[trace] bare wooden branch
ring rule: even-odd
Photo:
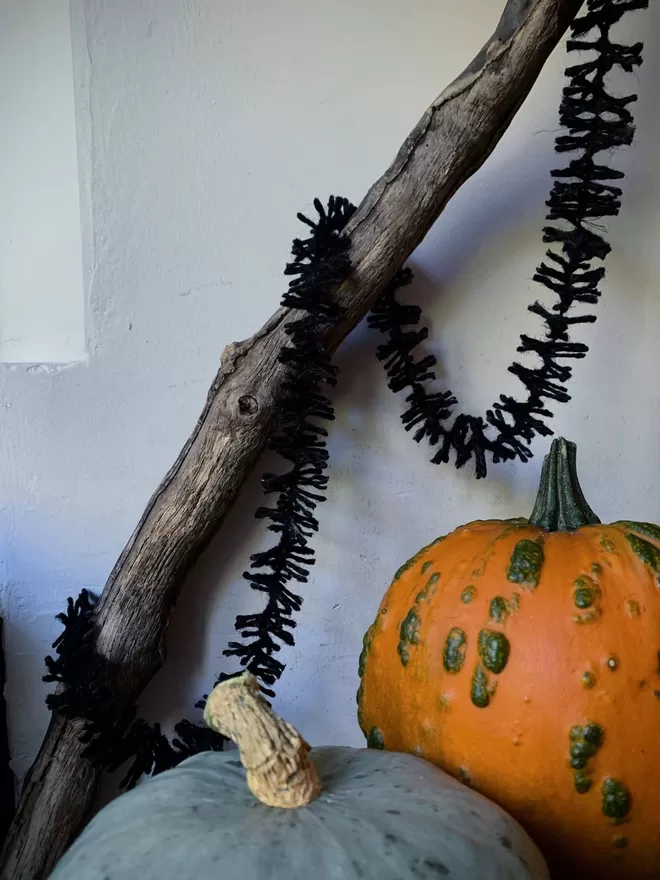
[[[286,340],[285,328],[297,314],[280,309],[253,338],[227,347],[201,416],[190,439],[150,501],[143,516],[111,574],[103,593],[98,614],[97,648],[119,671],[116,687],[119,699],[132,702],[165,661],[164,637],[172,605],[188,572],[224,519],[267,439],[272,416],[281,395],[283,369],[276,358]],[[582,4],[582,0],[508,0],[497,30],[466,70],[437,98],[403,144],[391,166],[368,193],[350,223],[352,275],[337,291],[337,299],[347,312],[342,325],[327,333],[328,348],[333,351],[372,306],[376,298],[428,231],[454,193],[485,161],[507,128],[549,56]],[[77,724],[54,718],[26,784],[3,852],[0,873],[2,880],[38,880],[44,878],[88,817],[98,777],[81,756]]]

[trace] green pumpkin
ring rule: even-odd
[[[418,757],[378,750],[326,747],[311,750],[292,727],[274,716],[260,694],[254,678],[247,673],[218,685],[209,698],[205,716],[214,728],[236,739],[240,752],[202,753],[121,796],[98,813],[54,869],[51,880],[292,880],[436,880],[445,876],[457,880],[546,880],[550,877],[539,851],[519,825],[497,806]]]

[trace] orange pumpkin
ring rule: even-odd
[[[602,525],[584,500],[575,471],[575,445],[556,439],[544,464],[538,499],[530,520],[475,521],[430,544],[399,569],[365,638],[360,662],[359,721],[370,746],[421,755],[490,798],[516,817],[541,847],[557,877],[660,878],[660,765],[656,746],[660,730],[660,526],[635,521]]]

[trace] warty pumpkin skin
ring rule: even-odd
[[[545,463],[539,498],[531,520],[472,522],[424,548],[398,571],[365,638],[359,667],[358,718],[370,746],[421,755],[493,800],[521,822],[541,848],[556,877],[660,878],[660,765],[656,749],[660,727],[660,526],[626,521],[602,526],[584,500],[575,473],[575,446],[556,440]]]
[[[550,880],[542,855],[520,826],[499,808],[427,762],[407,755],[341,747],[311,749],[291,726],[274,716],[262,700],[255,680],[248,674],[218,685],[208,699],[205,716],[214,728],[237,739],[239,752],[207,752],[194,757],[116,799],[99,812],[56,866],[52,880],[384,880]]]

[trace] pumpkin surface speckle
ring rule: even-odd
[[[341,747],[314,748],[311,754],[325,789],[311,804],[296,810],[271,808],[257,801],[246,786],[245,772],[232,753],[203,752],[122,795],[97,814],[56,867],[51,880],[260,880],[436,880],[444,877],[463,880],[550,880],[540,853],[519,825],[499,808],[427,762],[408,755]]]

